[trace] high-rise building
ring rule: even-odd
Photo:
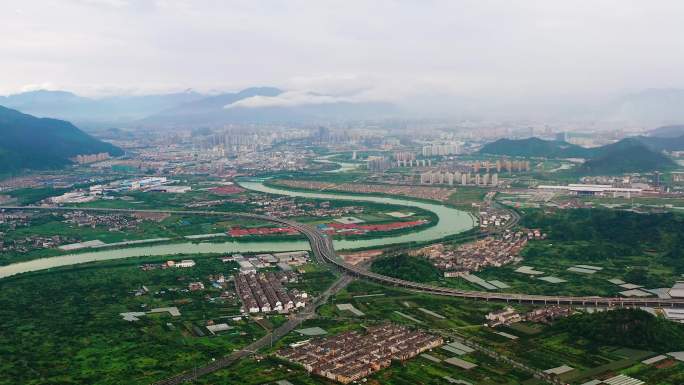
[[[395,160],[403,161],[407,161],[416,159],[416,155],[414,152],[408,151],[398,151],[393,154]]]
[[[460,153],[460,147],[458,143],[448,143],[444,144],[433,144],[427,145],[422,147],[421,152],[424,157],[454,155]]]
[[[568,141],[568,137],[567,132],[558,132],[560,133],[556,133],[556,140],[559,141],[567,142]]]
[[[375,172],[381,172],[386,170],[391,167],[391,163],[389,158],[381,157],[369,157],[367,163],[369,170]]]
[[[317,139],[319,143],[328,143],[330,140],[330,129],[326,127],[322,126],[321,125],[318,129],[317,134]]]

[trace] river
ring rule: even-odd
[[[350,163],[337,161],[333,161],[328,158],[336,155],[334,154],[315,159],[316,162],[324,163],[335,164],[339,165],[339,168],[332,170],[324,171],[327,173],[343,173],[347,172],[354,171],[359,168],[360,164],[358,163]]]
[[[165,244],[104,250],[44,258],[12,264],[0,267],[0,278],[21,273],[88,262],[145,256],[212,253],[246,253],[272,251],[277,252],[310,249],[308,242],[304,240],[298,241],[238,242],[237,241],[192,243],[192,242]],[[412,206],[434,212],[440,220],[437,224],[424,230],[390,237],[354,240],[335,240],[334,245],[337,250],[382,246],[402,243],[431,241],[468,230],[474,226],[474,220],[468,213],[449,207],[434,203],[420,202],[406,199],[357,195],[346,195],[342,193],[326,193],[293,191],[265,186],[262,182],[255,181],[239,182],[242,187],[255,191],[288,196],[334,200],[360,201],[381,203],[407,207],[409,212]]]

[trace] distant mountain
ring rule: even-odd
[[[504,139],[500,139],[494,142],[486,144],[479,152],[483,154],[489,154],[511,156],[554,158],[588,158],[591,154],[591,150],[586,148],[562,141],[545,140],[533,137],[531,138],[518,140]]]
[[[625,96],[614,102],[606,108],[603,117],[614,120],[650,123],[661,123],[680,122],[684,121],[684,89],[648,89],[643,91]]]
[[[0,106],[0,173],[15,172],[24,169],[44,169],[57,168],[71,163],[70,158],[82,154],[94,154],[106,152],[114,156],[122,155],[123,151],[117,147],[94,138],[86,134],[69,122],[55,119],[39,118],[11,109]]]
[[[271,123],[295,123],[318,122],[334,120],[355,120],[394,116],[398,114],[397,108],[393,104],[377,102],[353,102],[341,100],[337,101],[332,97],[313,93],[303,95],[310,98],[304,102],[285,99],[277,103],[277,98],[285,95],[286,91],[270,87],[253,87],[234,93],[226,93],[179,105],[139,121],[140,126],[206,126],[232,124]],[[261,101],[269,102],[259,106],[241,105],[237,103],[251,98],[257,98]]]
[[[201,98],[197,100],[175,106],[167,110],[161,112],[160,114],[195,114],[210,113],[219,110],[223,110],[225,106],[232,104],[241,100],[257,96],[270,97],[274,97],[284,93],[280,89],[272,87],[251,87],[235,93],[224,93],[217,95]]]
[[[207,97],[174,106],[142,119],[139,123],[146,124],[179,124],[184,125],[203,122],[199,124],[207,124],[213,121],[220,120],[225,115],[225,111],[224,107],[244,99],[257,96],[272,97],[280,95],[283,91],[279,89],[270,87],[253,87],[234,93],[225,93]]]
[[[107,125],[133,121],[159,112],[177,105],[201,99],[206,96],[190,90],[178,93],[151,95],[114,96],[95,99],[83,97],[64,91],[57,91],[39,90],[12,95],[4,97],[0,96],[0,105],[19,110],[41,117],[53,117],[77,122],[88,125]]]
[[[662,126],[652,130],[649,132],[649,136],[653,137],[668,138],[679,137],[684,135],[684,123],[679,125],[674,125]]]
[[[124,124],[130,127],[157,128],[223,126],[227,124],[279,123],[322,123],[330,121],[375,119],[399,116],[398,108],[390,103],[353,101],[349,98],[341,98],[313,93],[297,94],[301,99],[291,99],[275,100],[288,92],[274,87],[251,87],[238,92],[213,95],[205,95],[190,90],[173,94],[118,96],[99,98],[87,98],[63,91],[35,91],[0,97],[0,104],[41,117],[52,117],[72,121],[89,130],[101,130]],[[233,105],[250,98],[260,98],[264,105]]]
[[[593,149],[594,155],[593,157],[581,165],[577,171],[582,174],[605,175],[610,175],[637,172],[645,172],[657,170],[665,170],[676,167],[676,163],[668,157],[660,152],[652,149],[636,138],[627,138],[615,143],[601,147]]]

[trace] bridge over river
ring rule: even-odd
[[[580,307],[684,307],[684,299],[674,298],[665,299],[657,298],[632,298],[588,296],[566,296],[538,295],[519,293],[494,293],[478,291],[461,290],[414,282],[391,277],[372,272],[362,267],[346,263],[337,256],[331,238],[314,227],[298,222],[282,218],[244,213],[236,213],[216,211],[187,210],[144,210],[99,208],[22,206],[0,206],[3,210],[33,210],[56,211],[80,210],[85,211],[118,212],[147,212],[177,214],[210,215],[219,215],[260,220],[276,223],[294,228],[307,238],[314,256],[319,263],[326,263],[346,274],[384,284],[436,295],[462,298],[475,300],[544,305],[550,304],[575,306]]]

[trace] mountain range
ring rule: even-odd
[[[481,154],[527,157],[556,158],[583,158],[587,160],[573,171],[588,175],[607,175],[670,169],[676,166],[675,162],[661,152],[665,150],[684,149],[684,136],[680,137],[675,140],[640,136],[632,138],[626,138],[614,143],[599,147],[587,148],[561,141],[532,138],[518,140],[502,139],[487,144],[480,150]]]
[[[73,121],[84,127],[106,128],[119,125],[146,128],[164,128],[196,126],[222,126],[226,124],[317,122],[344,120],[359,120],[400,116],[400,110],[390,103],[362,101],[312,93],[297,94],[298,99],[291,99],[291,93],[272,87],[253,87],[236,92],[211,95],[202,94],[189,90],[180,93],[137,96],[122,96],[98,98],[86,98],[69,92],[41,90],[0,97],[0,104],[38,116],[48,116]],[[262,104],[237,103],[252,99]]]
[[[562,141],[548,140],[533,137],[531,138],[518,140],[506,139],[500,139],[485,145],[479,152],[483,154],[488,154],[527,157],[556,158],[586,158],[591,157],[591,150],[583,147]]]
[[[53,117],[71,121],[83,128],[152,128],[222,126],[227,124],[272,123],[322,123],[340,121],[394,118],[457,117],[475,119],[491,116],[492,110],[501,110],[502,118],[507,116],[518,117],[542,115],[550,119],[580,118],[595,121],[629,122],[646,125],[669,124],[684,122],[684,89],[650,89],[587,105],[571,102],[554,101],[552,106],[532,104],[523,106],[504,102],[494,103],[487,99],[448,97],[438,93],[424,93],[417,97],[405,99],[400,104],[363,100],[355,97],[287,90],[271,87],[250,87],[237,92],[201,93],[189,89],[182,92],[146,95],[126,95],[92,98],[80,96],[70,92],[40,90],[0,97],[0,104],[41,117]],[[259,103],[243,103],[250,100]]]
[[[41,117],[50,117],[77,122],[84,125],[101,124],[114,124],[131,122],[177,105],[201,99],[203,95],[189,90],[179,93],[137,96],[118,96],[96,99],[79,96],[70,92],[40,90],[0,97],[0,105],[19,110],[23,112]]]
[[[123,151],[114,145],[98,140],[88,135],[67,121],[47,118],[39,118],[11,109],[0,106],[0,174],[17,172],[24,169],[50,169],[62,167],[71,163],[70,158],[84,154],[96,154],[106,152],[113,156],[123,155]]]
[[[677,137],[684,136],[684,124],[680,124],[678,125],[672,125],[662,126],[652,130],[647,134],[651,137],[666,138],[673,138]]]

